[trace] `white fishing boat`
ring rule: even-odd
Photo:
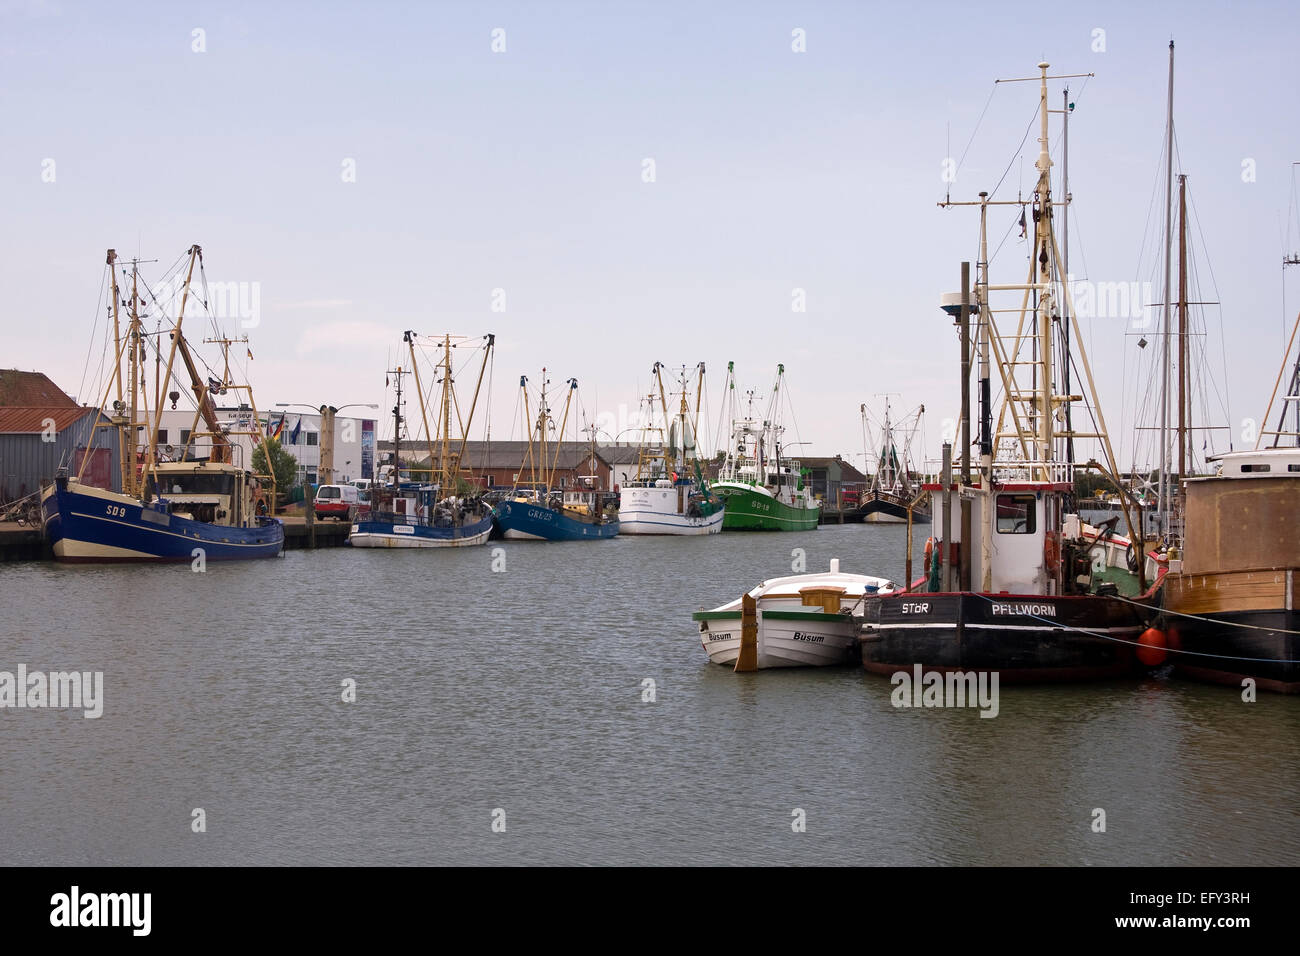
[[[620,490],[619,507],[620,533],[651,535],[695,535],[721,532],[724,518],[724,504],[709,487],[697,457],[696,425],[703,388],[704,364],[699,363],[695,411],[690,410],[685,367],[680,376],[680,406],[675,416],[669,421],[660,363],[656,362],[653,371],[658,387],[658,401],[667,429],[649,428],[643,431],[636,478],[625,483]],[[649,397],[652,408],[655,395]]]
[[[829,572],[787,576],[764,581],[740,598],[714,609],[697,611],[691,616],[698,623],[701,643],[712,664],[734,665],[737,671],[784,667],[842,665],[853,661],[857,653],[857,637],[863,596],[892,594],[898,589],[892,581],[874,576],[839,572],[839,559],[832,559]],[[748,662],[745,658],[747,603],[752,607],[753,650]]]

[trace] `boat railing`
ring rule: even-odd
[[[993,479],[996,484],[1020,482],[1063,484],[1073,484],[1076,465],[1070,462],[1052,461],[1035,461],[1024,459],[998,459],[993,462]],[[936,483],[942,484],[942,462],[927,459],[925,463],[926,470]],[[949,474],[949,484],[959,485],[962,472],[959,462],[952,462]],[[978,484],[978,467],[972,464],[972,482]]]

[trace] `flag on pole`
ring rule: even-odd
[[[289,444],[293,445],[297,444],[300,433],[302,421],[301,416],[300,416],[295,425],[290,435]]]
[[[285,421],[286,413],[282,413],[281,418],[273,427],[268,417],[267,436],[271,438],[279,439],[283,431]]]

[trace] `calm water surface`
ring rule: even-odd
[[[851,525],[795,534],[734,534],[676,539],[626,537],[591,543],[494,542],[490,547],[433,552],[294,551],[273,562],[171,568],[0,565],[0,670],[103,670],[106,708],[98,721],[68,711],[0,710],[0,841],[7,863],[140,864],[790,863],[795,864],[1300,864],[1299,700],[1267,695],[1248,705],[1232,690],[1164,679],[1051,688],[1002,688],[999,717],[981,720],[976,710],[908,710],[891,707],[889,681],[850,668],[737,674],[707,663],[689,612],[734,598],[763,578],[791,573],[791,549],[804,548],[812,571],[838,556],[845,570],[903,578],[903,528]],[[1093,808],[1106,810],[1106,833],[1091,832]],[[343,703],[341,681],[357,681],[357,702]],[[206,812],[207,833],[191,832],[191,812]],[[794,808],[806,812],[806,833],[791,832]],[[645,678],[656,681],[656,702],[641,701]],[[506,832],[491,831],[496,808],[505,810]],[[497,545],[504,547],[505,571],[491,571]]]

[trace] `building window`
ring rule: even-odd
[[[306,445],[311,446],[317,445],[318,441],[318,433],[313,431],[308,431],[306,434]]]
[[[996,508],[998,533],[1009,534],[1033,534],[1036,530],[1036,496],[1031,494],[997,496]]]
[[[184,445],[188,445],[190,441],[191,430],[182,428],[180,432],[180,444]]]
[[[164,445],[168,443],[168,429],[158,429],[157,444]]]

